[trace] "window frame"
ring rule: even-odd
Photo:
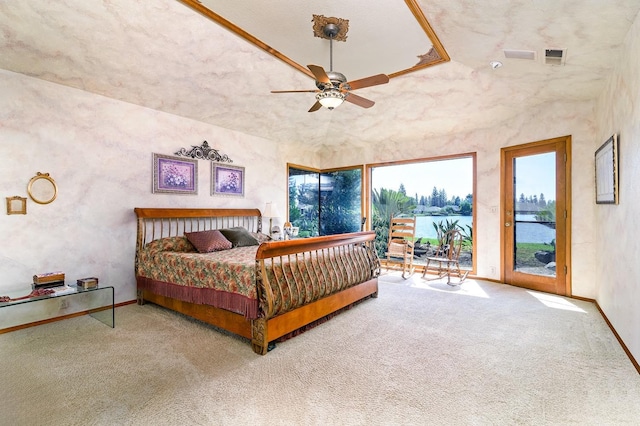
[[[321,224],[322,206],[320,201],[321,193],[320,189],[321,181],[321,177],[323,173],[329,173],[352,170],[360,170],[361,179],[360,186],[360,221],[362,222],[365,210],[365,165],[357,165],[334,168],[320,169],[293,163],[287,163],[287,192],[286,213],[287,221],[290,222],[290,207],[289,184],[290,172],[291,168],[299,170],[308,171],[314,173],[318,173],[319,177],[318,182],[318,232],[320,235]]]
[[[468,152],[464,153],[404,160],[373,163],[365,164],[366,172],[366,179],[362,179],[365,184],[365,210],[366,218],[365,229],[371,230],[372,208],[372,169],[388,166],[394,166],[430,162],[452,160],[464,158],[471,158],[472,164],[472,233],[473,237],[472,242],[472,264],[470,274],[475,276],[477,269],[477,218],[477,152]]]

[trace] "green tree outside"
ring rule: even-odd
[[[320,235],[331,235],[343,233],[356,232],[360,230],[361,224],[361,171],[358,169],[349,170],[326,173],[322,176],[327,176],[331,179],[333,187],[332,190],[323,195],[321,199],[320,222]]]
[[[383,188],[379,190],[374,189],[372,195],[372,205],[373,209],[372,226],[376,233],[375,245],[379,257],[384,259],[388,238],[388,233],[390,222],[390,218],[404,214],[411,214],[416,207],[413,199],[399,192]]]

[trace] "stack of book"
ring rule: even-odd
[[[82,278],[77,280],[77,287],[80,288],[84,289],[84,290],[93,288],[98,287],[98,278],[96,277],[89,277],[87,278]]]
[[[63,286],[64,284],[65,276],[64,272],[50,272],[48,273],[38,274],[33,276],[33,289],[48,288]]]

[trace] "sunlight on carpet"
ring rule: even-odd
[[[402,278],[400,272],[391,272],[381,275],[382,280],[392,283],[401,283],[410,287],[420,289],[454,294],[464,296],[470,296],[482,298],[488,298],[490,297],[481,287],[476,280],[468,278],[458,285],[450,285],[446,283],[446,278],[439,279],[430,281],[421,277],[421,274],[416,273],[406,280]]]
[[[461,284],[453,286],[447,284],[445,279],[434,281],[421,280],[412,282],[411,287],[435,291],[450,293],[458,295],[485,298],[489,298],[489,296],[479,285],[474,279],[467,279]]]
[[[551,308],[579,312],[587,314],[587,312],[581,308],[577,306],[569,300],[564,297],[555,295],[530,291],[525,291],[546,306]]]

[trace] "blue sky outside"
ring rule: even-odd
[[[471,157],[430,161],[400,165],[373,167],[372,174],[372,187],[376,189],[385,188],[397,191],[402,183],[405,187],[407,195],[413,197],[418,193],[418,198],[431,195],[434,186],[439,189],[444,188],[449,199],[453,196],[465,197],[473,192],[473,163]],[[539,197],[542,192],[547,201],[555,199],[555,153],[547,153],[530,156],[516,158],[516,189],[517,199],[522,192],[527,197],[535,195]]]
[[[457,196],[464,198],[473,191],[473,164],[471,156],[466,158],[452,159],[414,163],[408,164],[376,167],[372,171],[372,187],[376,189],[384,188],[398,191],[401,183],[405,187],[407,195],[414,198],[417,192],[419,198],[423,196],[427,197],[431,195],[434,186],[439,190],[444,188],[448,197]]]
[[[521,193],[526,197],[535,195],[539,198],[541,193],[544,194],[546,201],[556,200],[555,189],[556,178],[555,171],[555,152],[540,154],[523,157],[517,157],[515,165],[515,174],[516,182],[515,189],[516,199],[519,199]]]

